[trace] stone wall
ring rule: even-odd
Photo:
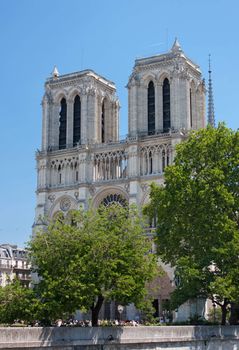
[[[135,350],[161,350],[165,349],[170,350],[235,350],[239,349],[239,326],[179,326],[143,327],[114,327],[82,328],[78,327],[44,328],[39,327],[35,328],[14,328],[10,327],[6,328],[0,328],[0,349],[34,349],[41,350],[45,349],[66,350],[124,350],[128,349]]]

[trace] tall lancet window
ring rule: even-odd
[[[61,107],[59,115],[59,149],[63,149],[66,148],[66,139],[67,121],[67,106],[66,99],[64,98],[62,98],[61,103]]]
[[[105,103],[104,100],[102,104],[101,119],[101,142],[104,143],[105,141]]]
[[[148,134],[154,134],[155,132],[155,92],[154,83],[151,81],[150,80],[148,87]]]
[[[76,146],[77,143],[80,142],[81,136],[81,101],[79,96],[77,95],[74,100],[74,104],[73,121],[73,146]]]
[[[190,87],[190,127],[192,128],[193,123],[192,112],[192,90]]]
[[[170,127],[171,127],[170,112],[170,87],[169,80],[166,78],[165,77],[163,84],[163,131],[165,132],[169,131]]]

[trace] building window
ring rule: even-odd
[[[66,138],[67,120],[67,106],[66,99],[64,98],[62,98],[61,103],[61,107],[59,115],[59,149],[63,149],[66,148]]]
[[[155,133],[155,92],[154,83],[151,81],[150,80],[148,87],[148,134],[150,135]]]
[[[163,130],[164,132],[168,132],[171,126],[170,115],[170,87],[169,80],[166,78],[165,77],[163,84]]]
[[[61,184],[62,182],[61,166],[59,164],[58,169],[58,184]]]
[[[122,207],[126,207],[127,206],[127,202],[126,199],[119,194],[118,194],[114,193],[116,194],[111,194],[106,196],[102,201],[101,204],[107,207],[113,204],[118,204],[122,206]]]
[[[162,171],[164,172],[166,164],[164,163],[166,163],[165,160],[165,152],[163,149],[162,156]]]
[[[193,125],[192,118],[192,89],[190,89],[190,126],[192,129],[192,123]]]
[[[104,143],[105,141],[105,103],[104,100],[102,104],[101,119],[101,142]]]
[[[73,119],[73,146],[77,146],[75,145],[80,142],[81,136],[81,101],[79,96],[77,95],[74,100],[74,104]]]
[[[151,150],[149,153],[149,174],[152,174],[153,172],[153,158]]]

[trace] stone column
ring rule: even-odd
[[[162,174],[162,149],[160,149],[158,153],[158,173],[161,174]]]
[[[85,181],[88,182],[92,183],[94,180],[93,176],[94,172],[94,154],[91,154],[89,151],[86,155],[85,166]]]
[[[90,143],[95,143],[97,139],[97,98],[95,90],[91,90],[89,95],[88,96],[88,108],[87,117],[88,139]]]
[[[86,160],[87,154],[85,153],[81,153],[79,156],[79,182],[86,182]]]
[[[177,99],[176,104],[177,112],[175,113],[177,122],[177,129],[182,128],[183,128],[187,129],[188,125],[189,105],[188,98],[189,96],[187,92],[187,83],[185,78],[180,78],[178,81],[177,87],[177,91],[176,90],[175,92],[175,96],[177,92]]]
[[[185,97],[186,113],[186,126],[187,130],[189,130],[191,129],[190,106],[190,86],[189,81],[187,78],[185,81]]]
[[[204,85],[201,84],[201,86],[199,86],[196,92],[196,99],[197,103],[196,107],[197,111],[197,128],[201,128],[205,127],[206,122],[205,119],[205,89]]]
[[[47,164],[47,160],[45,159],[43,159],[39,161],[38,166],[38,188],[46,188],[48,184],[47,169],[48,169]]]
[[[42,101],[42,150],[45,151],[46,151],[48,147],[49,129],[49,109],[48,100],[46,96],[45,95]]]
[[[138,88],[137,109],[138,113],[137,114],[138,121],[137,128],[137,132],[147,132],[148,128],[147,108],[147,89],[145,85],[143,84],[141,84]]]
[[[116,141],[120,140],[119,139],[119,109],[120,107],[119,102],[117,99],[114,103],[114,109],[113,107],[114,113],[113,112],[114,127],[113,140]]]
[[[58,148],[59,146],[59,115],[60,107],[58,103],[54,103],[52,107],[51,124],[51,140],[50,145],[54,147],[52,148]]]
[[[158,172],[158,161],[157,150],[156,148],[152,154],[153,159],[152,166],[153,164],[152,168],[152,172],[153,174],[157,174]]]
[[[101,95],[98,95],[97,98],[97,105],[96,122],[96,133],[97,137],[96,138],[96,142],[101,143],[101,120],[102,106],[101,99],[102,99]]]
[[[139,115],[136,113],[138,112],[138,108],[137,103],[138,103],[137,99],[138,83],[137,86],[135,82],[132,82],[129,88],[128,92],[129,96],[128,107],[129,110],[128,115],[128,121],[129,133],[131,136],[135,136],[137,134],[138,128],[138,121]]]
[[[73,147],[73,129],[74,125],[73,116],[74,106],[74,102],[72,99],[68,99],[70,100],[67,100],[67,131],[66,140],[67,148]]]
[[[133,177],[137,176],[139,172],[138,167],[138,146],[136,145],[130,145],[128,149],[128,173],[129,177]]]

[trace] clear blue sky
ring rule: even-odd
[[[0,36],[1,52],[0,56],[1,104],[0,112],[1,128],[0,148],[1,152],[0,187],[0,243],[15,243],[22,246],[29,239],[34,218],[36,179],[35,160],[35,150],[40,147],[41,137],[41,101],[45,79],[49,76],[56,63],[61,75],[89,68],[115,82],[121,104],[121,134],[127,134],[127,91],[125,87],[133,66],[135,58],[157,54],[168,50],[177,36],[185,53],[200,66],[204,76],[207,80],[208,53],[212,55],[213,80],[215,109],[217,122],[223,120],[233,129],[239,128],[239,90],[238,86],[239,78],[238,60],[239,52],[238,38],[239,30],[239,0],[79,0],[0,0]]]

